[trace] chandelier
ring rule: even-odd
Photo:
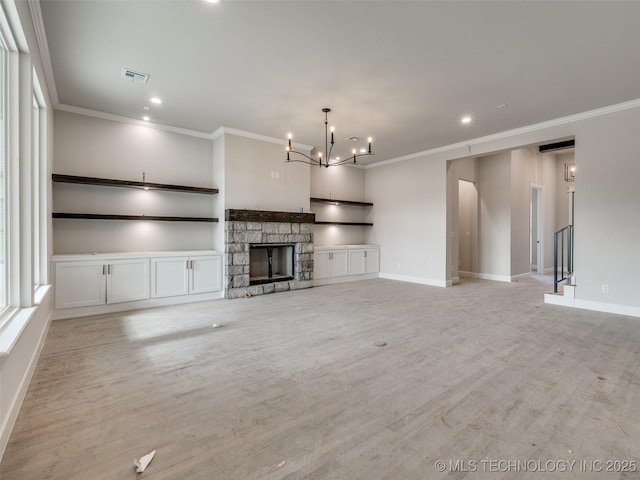
[[[334,126],[328,127],[328,114],[332,109],[323,107],[322,111],[325,115],[325,152],[319,151],[316,159],[310,156],[292,149],[292,134],[288,134],[288,144],[286,148],[287,154],[286,162],[299,162],[314,166],[324,167],[337,166],[348,164],[357,164],[357,158],[364,156],[375,155],[372,151],[372,138],[368,137],[368,148],[353,149],[349,156],[342,158],[338,156],[332,158],[332,152],[334,145]],[[356,141],[360,139],[352,137],[350,139]],[[292,158],[292,154],[300,156]]]

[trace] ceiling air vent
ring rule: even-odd
[[[122,70],[121,77],[135,83],[147,83],[150,75],[133,71],[129,69],[123,68]]]

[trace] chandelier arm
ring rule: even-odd
[[[288,151],[289,154],[294,153],[292,154],[297,154],[305,158],[305,160],[299,159],[292,159],[288,158],[285,163],[288,162],[293,162],[304,163],[313,166],[322,166],[322,164],[321,160],[317,160],[312,157],[309,156],[302,152],[294,151]]]
[[[349,156],[349,157],[339,161],[331,163],[330,166],[339,166],[347,164],[352,164],[354,159],[353,155]],[[368,156],[372,156],[375,154],[373,153],[366,153],[362,154],[356,154],[356,159],[360,157]]]
[[[287,163],[303,163],[308,165],[317,167],[320,166],[325,166],[322,164],[318,162],[320,161],[312,159],[310,160],[296,159],[291,159],[284,162]]]
[[[310,161],[314,162],[315,165],[317,165],[319,161],[301,152],[291,150],[289,153],[296,154],[300,155],[304,157]],[[299,160],[288,160],[291,161],[301,161]]]

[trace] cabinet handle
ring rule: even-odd
[[[329,253],[329,259],[332,260],[333,258],[333,253]]]
[[[107,267],[107,274],[110,275],[111,275],[111,264],[108,264]]]
[[[186,269],[190,269],[190,261],[188,260],[186,260]]]
[[[190,268],[193,269],[193,260],[190,260]]]
[[[366,259],[367,255],[367,251],[364,251],[364,256]]]
[[[106,275],[106,267],[108,266],[104,265],[103,266],[102,274],[105,275]]]

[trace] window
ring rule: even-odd
[[[33,280],[35,289],[39,284],[39,270],[40,266],[39,249],[39,168],[40,164],[39,159],[39,149],[40,145],[39,140],[39,106],[34,93],[33,97],[32,120],[32,168],[33,206],[32,212],[33,216]]]
[[[34,69],[33,76],[32,139],[32,181],[33,203],[32,213],[33,237],[33,282],[35,288],[47,284],[48,275],[47,260],[47,178],[46,135],[46,113],[44,96],[41,89],[37,74]]]
[[[4,309],[8,304],[7,283],[7,206],[6,200],[7,184],[7,97],[7,56],[8,51],[5,43],[0,36],[0,310]]]

